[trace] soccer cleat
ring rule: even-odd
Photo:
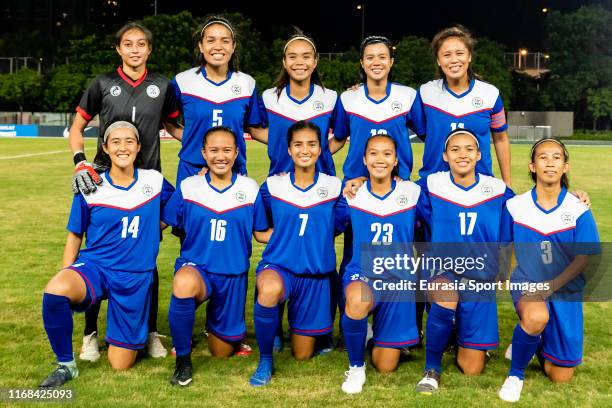
[[[147,354],[154,358],[162,358],[166,357],[168,353],[167,351],[161,342],[160,338],[164,338],[167,337],[156,332],[152,332],[148,334],[147,349]]]
[[[284,347],[284,342],[281,336],[275,335],[273,345],[273,353],[278,353],[283,351]]]
[[[272,375],[274,371],[272,361],[268,360],[259,360],[258,366],[256,370],[251,377],[249,382],[251,386],[258,387],[267,385],[271,380]]]
[[[430,369],[425,371],[423,377],[415,387],[416,392],[426,395],[431,395],[438,391],[440,379],[440,374],[434,369]]]
[[[78,369],[74,360],[70,363],[58,363],[56,368],[39,386],[39,388],[56,388],[61,386],[68,381],[78,377]]]
[[[507,377],[498,394],[501,399],[507,402],[517,402],[519,401],[524,381],[515,376]]]
[[[332,352],[334,348],[333,339],[332,335],[324,335],[326,336],[317,337],[315,344],[314,356],[322,356],[327,355]]]
[[[356,394],[361,392],[364,385],[366,381],[366,377],[365,364],[362,366],[350,366],[348,371],[345,371],[345,380],[341,387],[342,391],[348,394]]]
[[[505,358],[510,361],[512,360],[512,343],[510,343],[505,352]]]
[[[241,341],[237,349],[234,354],[236,356],[249,356],[252,354],[252,350],[251,346],[246,343]]]
[[[83,337],[83,341],[81,349],[78,359],[92,362],[96,362],[100,358],[100,354],[97,334],[96,330],[90,334]]]
[[[170,382],[172,385],[189,386],[192,381],[192,364],[190,354],[185,356],[180,356],[176,358],[175,370]]]

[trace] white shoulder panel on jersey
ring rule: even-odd
[[[228,102],[237,99],[249,98],[253,94],[255,87],[255,80],[247,74],[240,72],[233,72],[230,79],[221,85],[215,85],[204,78],[201,72],[197,72],[198,68],[193,68],[177,74],[175,79],[179,87],[182,94],[195,97],[212,103],[219,104]]]
[[[181,190],[184,200],[193,203],[217,213],[222,213],[253,204],[258,194],[259,188],[255,180],[244,176],[238,175],[233,185],[222,192],[217,191],[210,186],[205,177],[196,175],[184,179],[181,183]]]
[[[460,117],[482,111],[489,110],[493,108],[499,96],[499,90],[493,85],[477,80],[469,93],[459,98],[455,97],[446,90],[442,78],[422,84],[419,92],[424,105],[455,117]]]
[[[290,174],[279,175],[268,177],[267,182],[268,189],[272,197],[297,207],[306,208],[314,206],[331,201],[335,201],[341,193],[341,182],[337,177],[331,176],[321,173],[319,173],[318,179],[315,185],[305,191],[298,189],[291,183]]]
[[[365,87],[361,86],[355,91],[349,90],[342,93],[341,100],[346,113],[355,115],[375,123],[381,123],[406,114],[411,109],[416,96],[416,91],[412,88],[406,86],[393,83],[391,89],[389,96],[384,101],[379,104],[372,102],[365,94]]]
[[[420,186],[410,181],[398,181],[395,188],[387,197],[382,200],[371,193],[367,187],[367,183],[364,183],[358,190],[354,198],[347,200],[349,207],[380,217],[384,217],[407,211],[413,209],[417,204],[421,190]]]
[[[448,171],[443,171],[431,174],[427,178],[427,185],[429,193],[434,196],[445,201],[467,208],[471,208],[504,195],[506,189],[506,185],[503,181],[493,177],[480,174],[478,184],[467,191],[454,184]]]
[[[519,195],[518,195],[507,201],[507,207],[515,223],[535,231],[543,235],[549,235],[571,229],[576,227],[577,219],[589,209],[574,196],[568,192],[560,206],[550,213],[545,213],[537,207],[533,201],[531,194],[531,190]]]
[[[102,174],[103,182],[94,193],[83,196],[89,206],[98,206],[121,209],[122,210],[132,210],[145,204],[159,195],[162,189],[163,183],[163,175],[155,170],[138,169],[138,178],[134,184],[127,190],[122,188],[118,188],[112,185],[106,175],[106,173]]]
[[[284,88],[279,97],[276,92],[276,88],[268,89],[262,93],[262,97],[266,110],[274,114],[293,121],[306,120],[310,120],[316,117],[333,112],[337,99],[337,93],[329,89],[324,89],[318,85],[314,85],[313,93],[308,99],[302,103],[297,103],[289,98]]]

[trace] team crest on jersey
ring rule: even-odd
[[[231,88],[231,92],[236,95],[240,95],[242,93],[242,89],[240,85],[238,84],[233,84]]]
[[[395,112],[400,112],[403,106],[401,102],[397,101],[393,101],[391,104],[391,109]]]
[[[317,191],[317,195],[321,198],[326,198],[328,195],[329,194],[328,189],[324,187],[320,187]]]
[[[408,198],[404,195],[400,195],[396,198],[396,202],[399,206],[404,207],[408,204]]]
[[[237,191],[235,194],[235,198],[238,202],[242,202],[246,201],[246,193],[243,191]]]
[[[568,225],[572,224],[574,222],[574,218],[575,219],[573,214],[569,212],[566,212],[561,215],[561,220],[563,224]]]
[[[471,102],[473,107],[477,108],[481,108],[483,105],[483,100],[481,97],[475,96],[477,97],[473,97]]]
[[[110,90],[110,94],[113,96],[119,96],[121,93],[121,88],[119,86],[115,85],[116,86],[112,86]]]
[[[491,186],[487,184],[485,184],[481,186],[481,191],[483,195],[488,196],[492,194],[493,190]]]
[[[142,191],[145,196],[150,197],[153,193],[153,188],[151,185],[147,184],[145,184],[142,189]]]
[[[160,91],[159,87],[153,84],[147,87],[146,90],[147,95],[152,98],[156,98],[160,95]]]
[[[323,102],[319,101],[314,101],[312,105],[313,110],[317,112],[319,112],[323,111],[324,107],[324,106]]]

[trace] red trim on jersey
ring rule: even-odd
[[[207,102],[209,102],[216,105],[219,105],[234,101],[236,100],[247,99],[252,97],[252,95],[243,96],[223,101],[219,102],[216,102],[197,95],[186,93],[182,93],[182,95],[188,96],[203,100]]]
[[[366,213],[381,218],[387,217],[401,213],[414,209],[416,205],[391,213],[385,215],[377,214],[373,212],[364,209],[356,206],[353,206],[349,204],[349,207]]]
[[[576,365],[582,362],[582,359],[574,360],[564,360],[558,359],[554,357],[549,354],[542,351],[542,356],[554,362],[555,362],[566,365]]]
[[[110,208],[127,211],[131,211],[141,207],[145,205],[153,200],[159,196],[160,196],[160,192],[155,195],[148,200],[142,203],[135,206],[136,207],[126,208],[107,204],[97,203],[88,203],[89,208],[90,207],[101,207]]]
[[[79,106],[76,107],[76,112],[78,112],[85,120],[90,121],[92,118],[92,116],[87,113],[84,109]]]
[[[179,116],[179,110],[176,110],[176,111],[170,114],[165,118],[167,119],[173,119]]]
[[[248,203],[234,207],[225,210],[219,211],[209,207],[199,202],[185,198],[184,201],[194,204],[211,211],[217,214],[221,214],[237,209],[244,207],[251,206],[255,205],[252,203]]]
[[[456,118],[459,118],[473,114],[492,110],[492,108],[487,108],[470,112],[461,115],[457,115],[453,114],[435,106],[427,104],[424,103],[423,105],[428,107],[439,111],[448,115],[452,116]]]
[[[309,121],[319,117],[328,114],[333,112],[331,111],[327,111],[308,118],[302,119],[297,119],[291,118],[280,113],[274,111],[270,109],[267,109],[267,111],[275,115],[291,121],[296,122],[300,120]]]
[[[430,191],[429,194],[444,201],[457,205],[464,208],[472,208],[479,205],[495,199],[503,196],[504,194],[502,193],[484,200],[471,205],[465,205],[451,200],[444,197],[438,195]]]
[[[323,333],[331,331],[333,329],[333,325],[323,329],[315,329],[311,330],[305,329],[301,329],[290,327],[290,331],[297,333],[313,334],[314,333]]]
[[[521,226],[545,236],[549,236],[558,233],[563,232],[577,228],[575,227],[577,226],[572,226],[562,229],[554,231],[547,233],[540,231],[535,228],[517,221],[514,221],[514,223]]]
[[[113,339],[107,336],[106,335],[106,340],[110,343],[114,345],[121,346],[125,346],[129,348],[141,348],[145,346],[145,343],[139,344],[134,344],[124,343]]]
[[[146,68],[145,69],[144,73],[138,80],[134,81],[126,75],[123,71],[121,66],[117,67],[117,71],[121,78],[131,86],[135,88],[143,82],[147,76],[148,72]]]
[[[500,344],[498,342],[492,343],[477,343],[467,342],[463,342],[459,345],[465,346],[478,347],[496,347]]]
[[[358,114],[353,112],[346,111],[347,114],[356,116],[360,118],[376,124],[381,124],[404,115],[408,113],[408,111],[399,114],[383,120],[381,121],[376,121],[372,119]]]
[[[324,204],[329,202],[334,201],[338,198],[336,197],[327,200],[318,202],[307,206],[301,206],[297,204],[287,201],[277,196],[271,195],[271,197],[290,205],[298,208],[305,209],[314,207],[318,205]]]
[[[416,344],[420,342],[420,339],[415,339],[411,340],[402,342],[388,342],[378,341],[374,340],[374,343],[377,344],[385,346],[403,346],[407,345]]]

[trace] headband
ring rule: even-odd
[[[290,43],[295,41],[298,40],[302,40],[308,42],[313,48],[316,54],[316,47],[313,41],[307,37],[301,35],[297,35],[292,37],[285,44],[283,53],[286,53],[288,47]]]
[[[549,138],[545,137],[536,142],[532,147],[531,151],[533,152],[539,144],[550,141],[555,143],[562,147],[564,150],[565,148],[565,146],[558,140],[554,138],[550,137]]]
[[[382,36],[369,36],[365,38],[364,38],[361,44],[361,46],[362,50],[365,46],[376,43],[385,43],[385,44],[390,46],[391,45],[391,41],[386,37]]]
[[[469,130],[463,129],[464,128],[460,128],[453,130],[446,138],[444,145],[444,150],[446,150],[449,140],[454,136],[458,134],[466,134],[472,136],[475,141],[478,149],[480,149],[479,142],[477,137],[474,133]]]
[[[230,24],[222,20],[218,19],[214,19],[205,24],[201,31],[201,38],[202,36],[203,38],[205,29],[212,25],[213,24],[220,24],[226,27],[230,32],[232,36],[232,39],[235,39],[235,34],[233,29],[230,25]]]
[[[122,128],[130,129],[135,135],[137,139],[137,140],[140,144],[140,139],[138,130],[137,129],[132,123],[125,121],[116,121],[106,128],[106,129],[103,136],[103,143],[106,143],[107,140],[112,131]]]

